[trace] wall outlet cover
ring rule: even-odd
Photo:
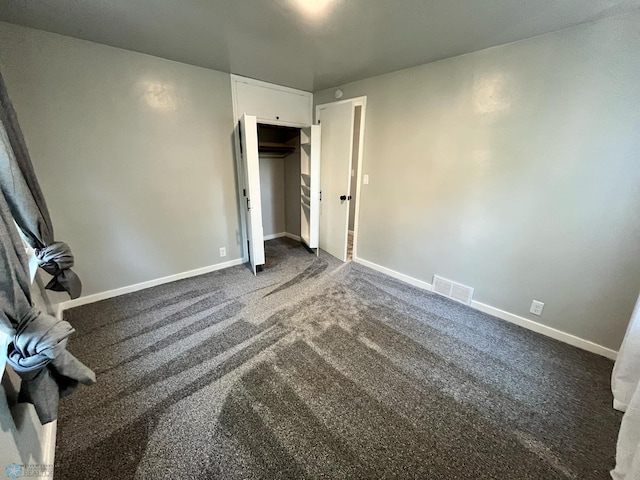
[[[533,300],[533,301],[530,308],[530,313],[539,316],[541,315],[544,307],[544,303],[536,300]]]
[[[221,247],[220,250],[220,257],[225,257],[226,255],[226,249],[225,247]]]

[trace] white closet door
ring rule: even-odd
[[[320,248],[344,262],[347,258],[347,246],[349,203],[352,158],[354,125],[354,107],[352,102],[340,102],[321,106],[318,110],[318,117],[322,130],[321,148],[322,154],[322,160],[320,180],[320,188],[322,192],[322,199],[320,213],[320,233],[319,242]]]
[[[319,244],[320,200],[320,159],[321,137],[319,125],[314,125],[300,130],[301,158],[301,237],[304,243],[310,248],[318,249]]]
[[[245,202],[247,225],[247,233],[249,245],[249,258],[255,276],[257,272],[257,266],[265,264],[264,241],[262,219],[258,143],[257,128],[257,117],[244,114],[240,120],[242,153],[245,175]]]

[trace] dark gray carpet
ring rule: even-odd
[[[98,373],[98,385],[80,390],[62,402],[58,427],[56,479],[293,479],[318,478],[525,479],[605,479],[614,464],[615,443],[621,417],[611,407],[609,380],[612,362],[407,285],[356,264],[342,264],[322,253],[318,259],[291,240],[267,241],[267,265],[256,279],[244,265],[70,310],[64,316],[78,329],[69,349]]]

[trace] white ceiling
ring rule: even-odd
[[[322,17],[305,16],[298,5],[303,2],[314,4],[323,0],[0,0],[0,20],[36,28],[195,65],[256,78],[309,91],[313,91],[368,77],[550,32],[639,8],[640,0],[334,0]]]

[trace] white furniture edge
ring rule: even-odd
[[[473,300],[470,306],[474,309],[533,331],[576,347],[605,357],[616,361],[618,352],[590,341],[517,315],[489,305]],[[432,291],[432,284],[409,276],[358,257],[354,257],[353,261],[402,281],[409,284],[428,291]]]
[[[56,445],[57,425],[57,420],[54,421],[46,425],[43,432],[43,437],[41,441],[43,454],[43,465],[54,465],[54,474],[55,472],[55,449]]]
[[[40,440],[42,455],[42,465],[54,465],[55,459],[56,434],[57,430],[57,419],[44,426],[42,430],[42,436]],[[29,262],[29,272],[32,285],[38,271],[38,264],[35,255],[35,250],[24,243]],[[10,336],[0,331],[0,346],[5,352],[10,340]],[[6,366],[6,356],[0,356],[0,380],[3,377]]]
[[[134,292],[175,281],[204,274],[223,269],[239,265],[245,263],[242,258],[225,262],[184,272],[155,279],[124,287],[106,291],[67,301],[60,303],[57,308],[56,316],[61,319],[63,318],[62,314],[64,310],[84,305]]]
[[[6,347],[8,346],[9,340],[9,336],[3,332],[0,332],[0,348],[2,348],[6,353]],[[7,356],[4,355],[0,356],[0,380],[4,374],[6,363],[6,357]]]

